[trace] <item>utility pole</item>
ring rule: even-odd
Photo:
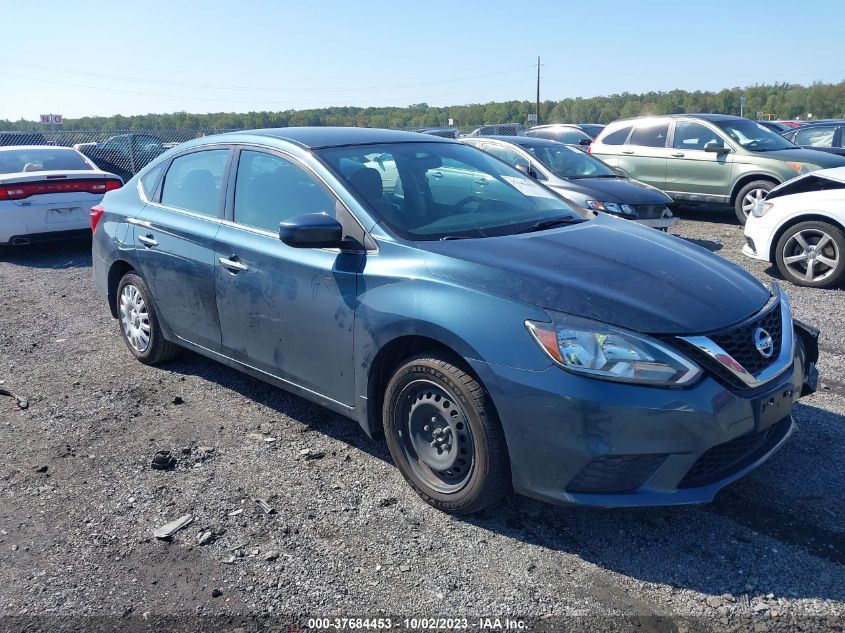
[[[538,56],[537,67],[536,99],[536,110],[535,108],[536,125],[540,125],[540,66],[541,68],[540,60],[540,56]]]

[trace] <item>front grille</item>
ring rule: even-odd
[[[779,305],[775,305],[770,311],[761,317],[736,329],[709,336],[711,340],[718,345],[749,372],[755,375],[769,365],[777,358],[781,345],[782,334],[781,313]],[[771,335],[774,345],[774,352],[771,357],[766,358],[757,350],[755,344],[754,333],[757,327],[761,327]]]
[[[666,458],[665,454],[644,455],[607,455],[595,458],[577,474],[567,487],[567,491],[581,493],[623,493],[632,491],[640,487],[653,474]]]
[[[660,205],[632,205],[637,214],[638,219],[659,219],[663,217],[667,207],[664,203]],[[666,216],[671,218],[671,213]]]
[[[791,426],[791,419],[787,417],[762,432],[747,434],[711,448],[701,455],[679,484],[680,488],[698,487],[714,483],[731,475],[744,468],[766,453],[785,436]]]

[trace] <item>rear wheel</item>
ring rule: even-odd
[[[845,233],[835,225],[820,221],[809,221],[799,223],[791,227],[781,236],[776,247],[776,265],[783,276],[796,285],[823,288],[836,287],[845,277]]]
[[[383,419],[386,438],[391,455],[406,480],[427,503],[441,510],[456,514],[470,514],[494,503],[510,490],[510,475],[507,451],[502,430],[486,391],[474,377],[459,367],[453,360],[438,354],[426,354],[409,359],[398,368],[388,383],[384,400]]]
[[[736,216],[741,224],[745,224],[751,212],[756,204],[764,199],[767,193],[776,186],[774,182],[763,180],[759,180],[746,184],[738,193],[734,203]]]
[[[131,353],[140,361],[147,364],[156,364],[172,359],[179,353],[180,349],[177,345],[165,340],[158,319],[157,314],[148,289],[142,278],[132,271],[124,275],[119,283],[116,295],[117,313],[123,339]]]

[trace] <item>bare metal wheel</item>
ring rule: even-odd
[[[148,309],[141,293],[136,286],[127,283],[121,291],[120,300],[120,318],[123,331],[127,341],[137,352],[142,353],[148,348],[150,340],[150,325]]]
[[[160,324],[156,309],[147,286],[143,279],[134,271],[130,271],[122,277],[115,291],[115,307],[124,341],[132,354],[143,363],[154,364],[166,361],[176,356],[180,350],[178,346],[166,340]]]
[[[433,489],[443,493],[455,492],[465,485],[472,473],[474,458],[473,434],[457,398],[430,380],[415,380],[404,387],[399,395],[399,406],[394,410],[395,424],[403,453],[414,472]]]
[[[755,205],[762,201],[770,190],[776,185],[770,181],[758,180],[745,185],[738,193],[735,202],[735,212],[739,221],[744,224],[749,216]]]
[[[394,461],[407,481],[426,502],[441,510],[457,514],[470,514],[494,503],[510,490],[510,469],[507,449],[501,425],[489,396],[477,378],[466,369],[462,359],[444,353],[430,352],[406,360],[397,367],[386,385],[382,412],[386,440]]]
[[[816,287],[830,287],[838,284],[845,274],[845,262],[842,258],[845,254],[845,234],[837,227],[822,221],[811,221],[798,224],[787,230],[781,237],[776,247],[776,262],[781,273],[792,282],[800,285]]]

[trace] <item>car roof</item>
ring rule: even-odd
[[[840,125],[845,124],[845,119],[826,119],[824,120],[819,120],[805,123],[800,126],[797,126],[793,129],[797,130],[802,128],[818,126],[835,125]]]
[[[678,114],[654,115],[647,115],[616,120],[612,123],[629,122],[638,120],[668,118],[674,119],[689,118],[695,118],[713,122],[717,121],[745,119],[745,117],[740,117],[735,115],[731,115],[712,113],[680,113]]]
[[[226,137],[233,135],[265,136],[294,143],[304,148],[311,149],[357,145],[410,142],[443,143],[455,142],[454,140],[412,132],[372,128],[342,127],[289,127],[248,130],[228,133],[220,137]]]
[[[560,142],[548,139],[538,137],[516,136],[492,135],[481,135],[479,136],[467,138],[468,141],[477,140],[496,140],[518,145],[522,146],[527,145],[549,145],[547,146],[563,145]]]

